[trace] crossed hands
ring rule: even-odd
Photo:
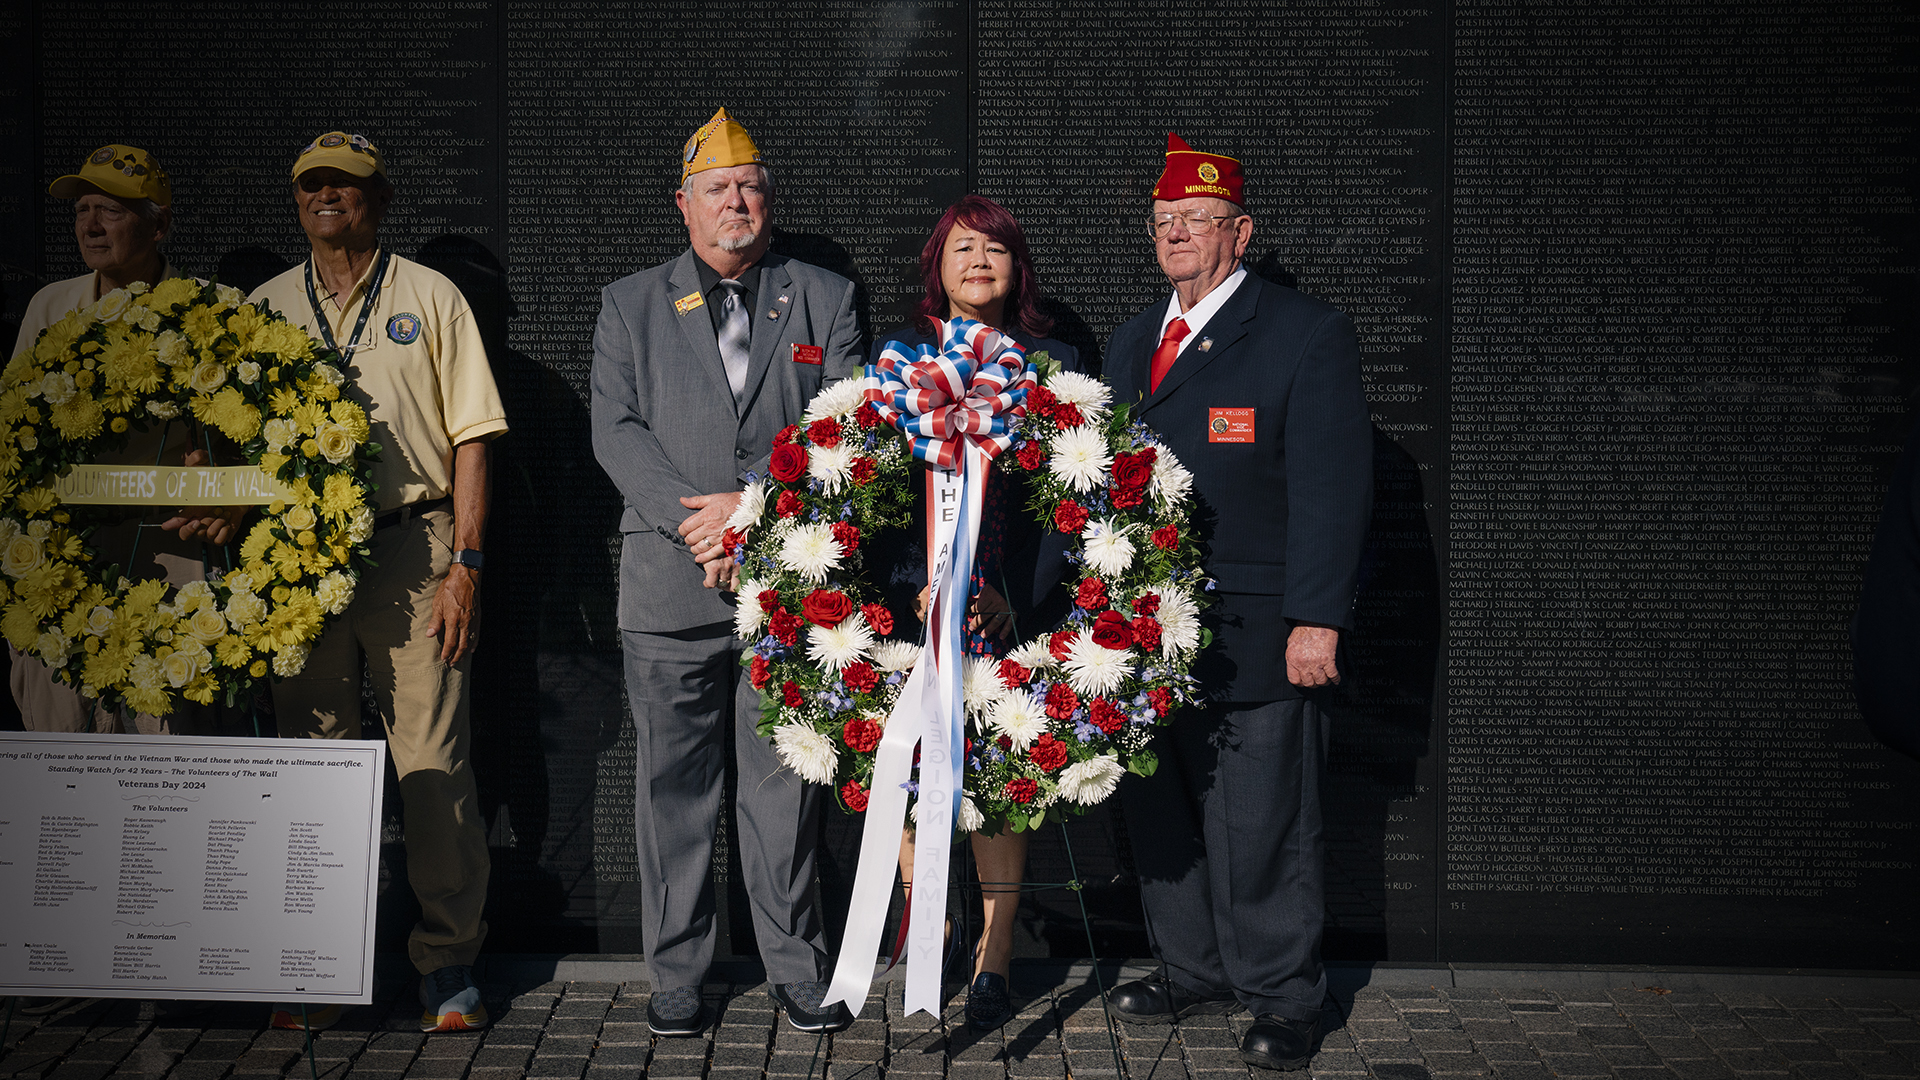
[[[678,531],[704,573],[704,587],[711,589],[719,587],[732,592],[736,582],[738,568],[720,544],[721,537],[743,494],[736,491],[679,498],[680,504],[695,512],[680,523]]]

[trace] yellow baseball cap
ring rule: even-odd
[[[682,184],[693,173],[719,168],[728,168],[746,164],[763,164],[762,157],[745,128],[722,107],[688,139],[683,152]]]
[[[292,177],[297,180],[304,172],[314,168],[333,167],[358,177],[366,177],[377,173],[384,177],[386,173],[383,157],[377,147],[364,136],[340,131],[331,131],[317,138],[300,151],[292,168]]]
[[[161,206],[171,206],[171,188],[168,176],[151,154],[141,149],[121,144],[110,144],[93,151],[77,173],[61,176],[49,184],[49,193],[56,198],[76,199],[95,190],[120,198],[147,199]]]

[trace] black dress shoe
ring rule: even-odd
[[[1318,1027],[1317,1021],[1296,1020],[1272,1014],[1258,1016],[1242,1040],[1241,1051],[1243,1059],[1247,1064],[1264,1069],[1287,1071],[1305,1069],[1312,1058],[1314,1040]]]
[[[822,1005],[828,984],[819,980],[770,985],[769,996],[786,1012],[789,1024],[797,1030],[808,1033],[819,1034],[840,1032],[853,1024],[853,1016],[844,1003],[836,1003],[831,1006]]]
[[[992,972],[982,972],[969,987],[966,1004],[966,1012],[969,1024],[974,1030],[982,1032],[995,1030],[1005,1024],[1013,1015],[1008,982],[1003,976]]]
[[[1239,1006],[1237,1000],[1232,994],[1209,996],[1193,992],[1161,976],[1157,975],[1116,986],[1108,995],[1108,1001],[1115,1014],[1124,1021],[1137,1024],[1166,1024],[1188,1015],[1230,1013]]]
[[[647,1011],[649,1027],[653,1034],[665,1037],[689,1037],[699,1035],[711,1021],[710,1011],[701,995],[700,987],[696,985],[654,991],[650,996]]]

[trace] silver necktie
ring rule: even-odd
[[[723,279],[719,284],[724,293],[721,305],[721,324],[718,331],[718,345],[732,393],[737,402],[743,394],[748,373],[751,331],[751,320],[744,301],[745,286],[737,280]]]

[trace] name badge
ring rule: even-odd
[[[1208,439],[1209,443],[1255,443],[1255,410],[1251,408],[1209,408]]]
[[[674,301],[674,305],[679,315],[684,315],[705,305],[702,293],[696,291]]]
[[[795,363],[807,364],[819,366],[823,365],[824,357],[824,347],[794,343],[792,347],[792,358]]]

